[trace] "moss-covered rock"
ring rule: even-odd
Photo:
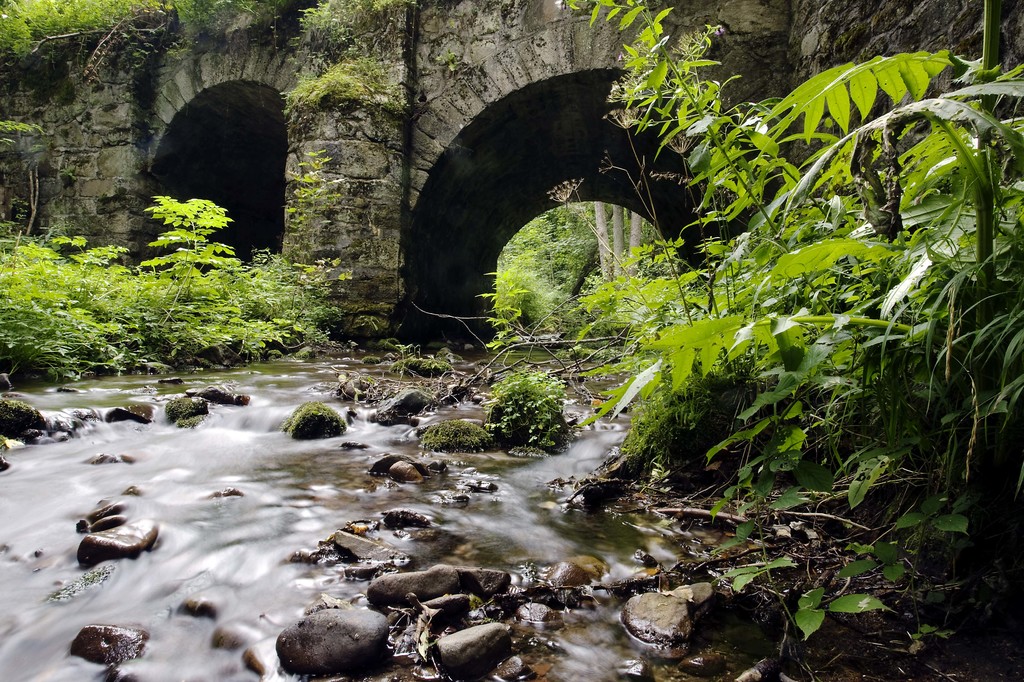
[[[424,430],[421,441],[423,447],[440,452],[456,453],[461,452],[476,452],[488,449],[493,445],[493,440],[484,428],[472,423],[461,420],[448,420],[429,426]]]
[[[165,413],[169,421],[181,427],[190,428],[199,422],[193,423],[189,426],[185,426],[182,422],[207,415],[209,412],[209,407],[207,402],[201,398],[185,397],[171,399],[165,406]]]
[[[561,449],[567,444],[571,435],[571,430],[562,413],[562,408],[566,398],[564,384],[558,379],[543,372],[517,372],[496,383],[492,388],[493,401],[488,409],[485,427],[498,443],[507,448],[528,446],[550,451]]]
[[[9,399],[0,399],[0,435],[10,438],[17,438],[26,431],[34,429],[39,430],[45,430],[46,426],[45,420],[41,413],[29,404],[19,400]]]
[[[439,376],[453,370],[452,365],[448,362],[434,358],[424,357],[407,357],[399,360],[392,364],[391,370],[398,373],[410,373],[425,377],[430,377]]]
[[[294,438],[303,440],[329,438],[341,435],[346,431],[347,425],[344,419],[334,410],[322,402],[314,401],[299,406],[282,424],[281,430],[287,432]]]
[[[366,355],[362,360],[363,363],[369,365],[376,365],[380,364],[384,361],[380,356],[374,355]]]
[[[176,422],[176,425],[180,428],[196,428],[206,420],[207,415],[197,415],[195,416],[181,419]]]

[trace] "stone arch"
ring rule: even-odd
[[[692,209],[686,190],[679,185],[687,170],[681,158],[666,149],[657,155],[658,142],[653,136],[637,137],[609,119],[608,94],[619,73],[616,69],[599,68],[558,76],[530,84],[486,107],[451,141],[427,175],[406,232],[404,276],[410,302],[402,329],[406,336],[426,336],[447,332],[458,332],[461,325],[441,324],[442,319],[422,312],[468,317],[481,316],[485,304],[478,296],[489,289],[499,253],[512,236],[530,219],[558,204],[550,192],[566,180],[576,185],[574,200],[600,200],[630,208],[673,232],[690,222]],[[637,181],[642,177],[648,178],[638,190]]]
[[[150,145],[148,168],[157,185],[155,190],[181,199],[206,198],[225,208],[234,222],[215,238],[234,247],[238,256],[247,261],[257,248],[280,252],[284,233],[285,169],[289,143],[282,91],[290,87],[295,74],[283,57],[269,53],[265,57],[256,47],[250,52],[199,53],[163,72],[155,100],[155,134]]]

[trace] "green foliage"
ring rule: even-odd
[[[667,472],[689,460],[703,458],[708,450],[732,433],[732,423],[738,407],[737,403],[743,396],[742,380],[732,377],[707,376],[700,379],[693,378],[677,391],[659,390],[640,405],[631,420],[631,428],[621,447],[622,454],[626,456],[629,469],[634,472],[662,473]]]
[[[312,45],[333,60],[372,50],[373,44],[379,42],[382,23],[392,15],[416,4],[417,0],[321,0],[314,6],[302,11],[301,26],[310,38]]]
[[[42,38],[68,34],[106,31],[119,22],[144,13],[159,11],[164,4],[158,0],[13,0],[3,7],[0,19],[0,52],[12,52],[19,55],[26,55]]]
[[[336,437],[344,433],[348,427],[345,420],[334,410],[322,402],[315,401],[305,403],[297,408],[281,425],[281,429],[296,439],[306,440]]]
[[[127,249],[110,246],[87,249],[85,239],[60,237],[44,242],[21,239],[0,248],[0,286],[6,294],[0,301],[0,366],[7,370],[43,371],[55,378],[77,376],[86,371],[125,371],[151,360],[181,365],[195,362],[198,355],[211,348],[221,348],[243,360],[259,359],[272,349],[324,338],[322,327],[331,315],[325,296],[326,271],[316,266],[295,266],[277,256],[259,256],[248,266],[229,255],[230,249],[208,239],[226,220],[221,210],[208,202],[177,202],[161,197],[152,211],[170,227],[153,245],[173,250],[150,260],[136,270],[117,263]]]
[[[425,429],[421,438],[421,443],[424,448],[440,452],[456,453],[463,452],[476,452],[485,450],[493,445],[493,440],[485,429],[475,424],[462,420],[448,420],[430,426]]]
[[[24,431],[32,429],[45,429],[45,421],[40,412],[28,404],[20,400],[3,398],[0,402],[0,436],[10,438],[18,438]]]
[[[402,88],[391,76],[386,65],[370,57],[354,57],[344,59],[327,68],[325,72],[315,77],[304,77],[286,96],[288,111],[334,109],[358,106],[367,106],[398,116],[405,112],[406,104]]]
[[[556,450],[567,444],[570,434],[570,430],[562,414],[562,407],[566,397],[564,384],[558,379],[543,372],[516,372],[495,383],[492,388],[492,401],[488,406],[485,428],[503,447],[529,446],[549,450]]]
[[[410,373],[416,375],[427,377],[439,376],[452,371],[453,367],[449,362],[435,358],[415,356],[408,356],[400,359],[392,364],[390,368],[392,372],[401,373]]]
[[[571,204],[550,210],[523,226],[505,246],[499,258],[493,291],[481,295],[490,302],[492,310],[491,323],[498,335],[498,342],[513,337],[558,331],[571,333],[583,325],[575,305],[570,304],[584,284],[586,277],[597,265],[597,241],[593,227],[592,204]]]
[[[1020,68],[1001,74],[992,59],[970,64],[945,52],[901,54],[841,65],[813,77],[782,99],[725,106],[727,85],[704,75],[717,64],[706,57],[716,26],[673,43],[662,24],[669,10],[658,12],[641,0],[572,2],[636,32],[625,58],[628,73],[615,92],[636,128],[659,134],[664,152],[684,155],[693,178],[689,189],[698,197],[698,215],[684,236],[744,231],[738,238],[702,243],[703,265],[637,282],[605,285],[588,300],[592,310],[628,330],[634,353],[613,369],[632,368],[634,373],[603,411],[618,411],[635,398],[662,400],[698,378],[752,367],[758,391],[727,437],[707,451],[707,457],[736,463],[737,476],[714,511],[733,503],[741,510],[783,510],[825,497],[844,495],[851,508],[861,505],[874,488],[897,471],[915,471],[922,489],[939,490],[950,500],[972,486],[988,502],[1008,501],[1024,482],[1024,463],[1018,447],[1024,415],[1024,273],[1024,125],[1019,118],[998,119],[996,99],[1009,111],[1024,95]],[[944,512],[905,509],[910,495],[894,502],[892,531],[903,538],[925,530],[957,537],[976,532],[979,509],[963,505]],[[862,595],[827,595],[824,589],[805,594],[793,619],[806,636],[820,625],[826,611],[853,612],[881,606]],[[878,541],[866,557],[849,563],[847,575],[876,570],[894,581],[907,569]],[[997,522],[988,527],[1002,549],[1010,548],[1012,525]],[[729,577],[751,579],[772,569],[761,564]],[[936,95],[941,74],[954,76],[954,90]],[[986,24],[986,45],[998,31],[998,18]]]

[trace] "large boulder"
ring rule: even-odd
[[[281,429],[296,439],[310,440],[335,437],[344,433],[347,428],[346,422],[340,414],[322,402],[314,401],[299,406],[282,424]]]
[[[44,431],[46,427],[46,421],[42,414],[29,404],[20,400],[0,398],[0,435],[9,438],[18,438],[27,431]]]
[[[276,642],[277,654],[284,669],[294,674],[329,675],[349,672],[370,666],[381,660],[387,652],[388,623],[386,617],[379,613],[366,610],[327,609],[309,615],[282,631]]]
[[[190,389],[186,390],[186,395],[190,397],[196,397],[215,404],[244,406],[249,404],[251,397],[245,394],[235,394],[220,386],[215,386],[211,385],[200,389]]]
[[[443,637],[438,640],[436,645],[439,659],[444,672],[450,677],[457,680],[476,680],[491,672],[497,665],[512,654],[512,643],[508,628],[500,623],[489,623],[471,627]]]
[[[140,657],[149,638],[148,632],[142,629],[108,625],[88,625],[81,630],[71,644],[70,654],[92,662],[110,666]]]

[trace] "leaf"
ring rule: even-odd
[[[945,532],[954,532],[967,534],[968,530],[968,518],[960,514],[947,514],[935,518],[932,523],[936,529]]]
[[[838,572],[837,576],[841,578],[851,578],[865,573],[875,568],[879,565],[876,561],[869,559],[864,559],[851,562]]]
[[[819,606],[824,593],[824,587],[819,587],[802,594],[798,601],[798,606],[800,610],[810,610],[815,609]]]
[[[803,634],[805,641],[820,628],[824,620],[825,612],[819,609],[800,609],[794,615],[794,621]]]
[[[852,77],[849,84],[850,92],[852,98],[859,111],[862,121],[866,121],[874,104],[877,96],[878,85],[875,76],[869,71],[865,71],[857,74]]]
[[[664,81],[668,71],[668,62],[663,60],[659,62],[648,77],[645,84],[646,87],[652,90],[657,90],[660,88]]]
[[[791,486],[769,506],[776,510],[783,510],[792,508],[806,503],[809,499],[802,494],[800,486]]]
[[[828,604],[828,610],[835,613],[862,613],[867,611],[884,609],[888,608],[881,601],[871,595],[863,594],[851,594],[840,597]]]
[[[663,361],[659,360],[634,377],[622,395],[616,402],[614,409],[612,411],[612,419],[622,412],[621,411],[625,409],[641,390],[657,377]]]
[[[791,279],[830,268],[841,259],[847,257],[859,258],[877,262],[893,257],[897,254],[886,246],[848,238],[836,238],[825,240],[786,254],[780,257],[771,271],[771,278]]]
[[[880,316],[887,319],[891,314],[896,304],[903,300],[925,275],[932,264],[932,260],[926,252],[921,257],[903,280],[886,295],[881,308]]]
[[[829,112],[833,119],[845,135],[849,130],[850,124],[850,102],[849,95],[845,87],[834,87],[827,90],[825,95],[828,106]]]
[[[834,486],[834,474],[827,468],[815,462],[807,460],[803,460],[796,467],[793,472],[798,483],[806,489],[817,492],[831,492]]]
[[[905,528],[912,528],[922,522],[928,517],[920,512],[908,512],[896,520],[895,530],[901,530]]]
[[[893,582],[897,582],[904,577],[906,570],[902,564],[893,564],[884,566],[882,571],[885,578]]]
[[[898,549],[895,543],[885,542],[876,542],[872,551],[879,560],[888,565],[895,564],[898,559]]]

